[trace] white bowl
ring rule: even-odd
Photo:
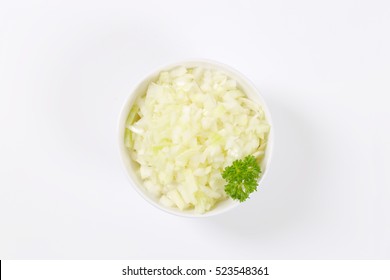
[[[267,120],[271,127],[270,133],[269,133],[267,146],[264,158],[261,165],[262,175],[257,184],[260,186],[267,173],[271,158],[273,146],[273,126],[270,114],[267,105],[257,89],[249,80],[240,73],[228,66],[215,61],[205,60],[190,60],[175,63],[160,67],[142,79],[131,92],[124,104],[121,111],[119,119],[118,136],[118,141],[121,158],[128,176],[135,190],[148,202],[158,208],[169,213],[181,216],[190,217],[207,217],[223,213],[232,209],[241,203],[230,199],[220,202],[211,210],[203,214],[196,213],[192,210],[184,210],[166,207],[160,204],[158,200],[149,194],[144,187],[141,179],[136,171],[138,164],[132,160],[124,143],[124,136],[126,119],[137,97],[145,93],[150,82],[155,81],[158,77],[161,71],[169,70],[181,65],[189,68],[198,66],[205,68],[224,71],[230,77],[236,80],[239,86],[249,98],[261,105],[265,113]],[[255,195],[255,192],[251,196]]]

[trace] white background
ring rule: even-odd
[[[387,1],[196,1],[79,1],[72,3],[68,1],[0,1],[0,258],[16,259],[119,259],[180,258],[334,259],[363,259],[390,258],[390,111],[390,5]],[[250,201],[226,214],[206,219],[186,219],[164,213],[146,203],[131,187],[119,160],[116,125],[121,106],[131,89],[143,75],[163,64],[194,57],[208,58],[225,63],[241,71],[257,85],[269,105],[275,126],[275,147],[272,165],[261,189]]]

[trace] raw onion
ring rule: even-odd
[[[235,81],[220,71],[201,68],[188,68],[181,66],[168,71],[161,72],[157,80],[149,85],[145,94],[137,99],[128,116],[125,134],[125,143],[130,152],[132,159],[139,164],[139,174],[148,192],[159,199],[160,203],[168,207],[176,207],[182,210],[193,209],[199,213],[203,213],[213,208],[218,202],[229,198],[224,191],[225,182],[221,176],[223,169],[234,161],[251,154],[261,161],[265,152],[267,136],[270,129],[261,106],[248,98]]]

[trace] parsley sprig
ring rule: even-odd
[[[226,180],[225,191],[230,197],[243,203],[249,196],[253,192],[257,190],[257,181],[260,175],[261,171],[260,167],[257,162],[255,157],[253,155],[249,155],[244,158],[240,160],[233,161],[232,165],[225,168],[222,174],[222,178]]]

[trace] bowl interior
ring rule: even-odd
[[[149,84],[157,79],[161,71],[169,70],[179,66],[184,66],[188,68],[199,67],[215,70],[220,70],[224,72],[230,77],[236,80],[237,84],[247,95],[251,99],[255,102],[261,105],[265,113],[267,121],[271,126],[264,158],[261,165],[262,175],[258,183],[260,186],[267,172],[272,153],[273,143],[273,126],[268,108],[265,103],[263,98],[253,84],[241,74],[228,66],[216,62],[208,61],[185,61],[172,64],[160,68],[145,77],[135,88],[130,94],[123,107],[120,115],[118,131],[120,155],[127,174],[133,185],[140,195],[150,203],[158,208],[167,212],[181,216],[194,217],[204,217],[211,216],[225,212],[241,204],[230,199],[220,202],[211,210],[203,214],[196,213],[192,210],[185,210],[183,211],[178,209],[165,207],[159,203],[158,199],[149,194],[143,186],[142,180],[137,172],[138,164],[132,160],[128,151],[124,143],[124,135],[127,116],[135,101],[139,96],[145,93]]]

